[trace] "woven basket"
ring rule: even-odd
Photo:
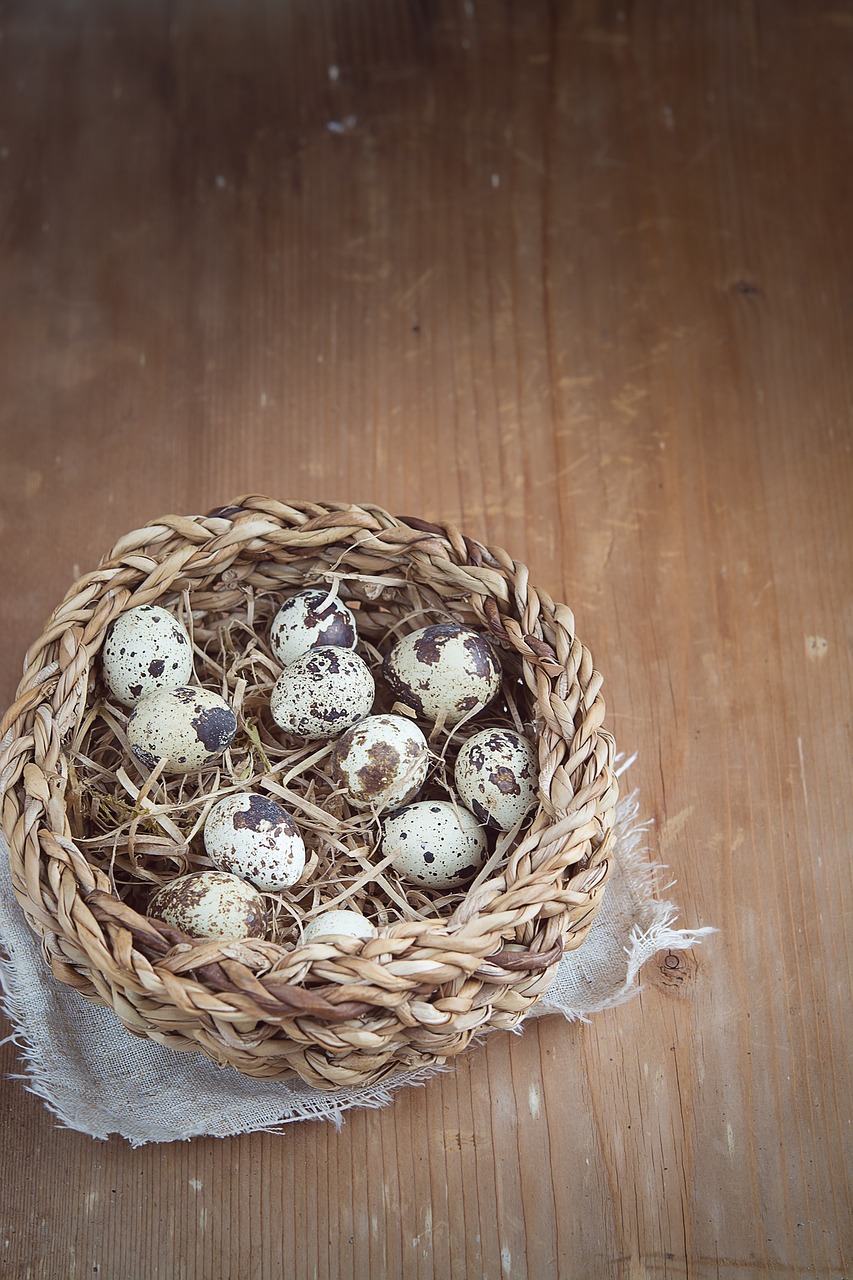
[[[127,1030],[177,1049],[195,1050],[259,1079],[298,1076],[324,1090],[372,1084],[394,1071],[431,1065],[463,1050],[477,1031],[515,1027],[548,989],[563,952],[582,945],[600,905],[607,875],[617,795],[613,738],[603,727],[602,678],[574,631],[573,612],[530,585],[526,566],[447,527],[392,515],[370,505],[284,503],[249,495],[204,517],[165,517],[123,537],[97,570],[75,583],[28,654],[16,699],[0,727],[8,736],[0,761],[3,830],[9,846],[13,887],[56,977],[88,999],[111,1006]],[[172,609],[182,603],[213,626],[251,601],[275,601],[307,584],[332,584],[359,612],[359,634],[369,638],[447,618],[469,623],[489,634],[512,681],[519,714],[535,733],[540,767],[540,798],[533,820],[488,879],[457,895],[442,918],[389,920],[376,938],[287,946],[265,940],[243,945],[194,940],[153,919],[117,893],[109,869],[88,860],[70,796],[74,772],[67,753],[99,694],[99,651],[112,620],[130,608],[156,601]]]

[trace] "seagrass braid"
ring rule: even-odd
[[[526,566],[465,536],[453,526],[394,516],[373,505],[287,503],[249,494],[205,517],[166,516],[122,537],[98,568],[75,582],[27,654],[16,700],[0,724],[0,736],[9,732],[0,760],[3,829],[9,846],[13,886],[56,976],[88,998],[112,1007],[128,1030],[176,1048],[198,1050],[251,1076],[274,1078],[295,1074],[326,1090],[377,1081],[390,1071],[433,1063],[463,1050],[476,1030],[514,1026],[546,991],[562,953],[583,943],[598,910],[606,882],[617,795],[613,739],[605,728],[600,676],[575,633],[572,611],[532,586]],[[377,600],[393,608],[397,582],[414,583],[436,612],[465,615],[491,634],[504,654],[515,654],[537,730],[541,797],[537,813],[500,872],[468,892],[447,920],[399,920],[368,941],[344,939],[289,948],[268,941],[216,942],[193,940],[142,915],[118,897],[103,869],[90,864],[75,841],[68,810],[69,765],[64,747],[84,720],[90,674],[110,623],[128,608],[190,593],[193,609],[226,615],[244,599],[245,591],[286,593],[323,575],[353,583],[366,614]]]

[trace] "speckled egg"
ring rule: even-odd
[[[114,696],[125,705],[132,706],[149,693],[158,689],[173,689],[186,685],[192,675],[193,661],[190,637],[181,623],[168,611],[156,605],[143,605],[132,609],[119,616],[111,626],[101,653],[104,679]]]
[[[377,936],[377,929],[362,914],[352,910],[331,910],[316,917],[307,924],[303,932],[302,943],[306,944],[322,937],[341,936],[367,939]]]
[[[255,889],[237,876],[221,871],[201,871],[182,876],[166,884],[153,895],[148,905],[148,915],[171,925],[192,937],[218,939],[263,938],[266,934],[268,922],[264,901]]]
[[[418,793],[426,777],[429,763],[429,748],[423,733],[415,723],[401,716],[384,714],[367,717],[345,733],[336,743],[331,756],[330,767],[335,785],[343,790],[351,804],[358,808],[396,808],[407,803]]]
[[[178,774],[193,771],[211,763],[229,747],[236,731],[237,721],[233,710],[219,694],[202,687],[186,686],[176,689],[155,691],[140,700],[129,717],[127,727],[128,742],[134,755],[143,764],[152,770],[160,760],[164,760],[164,772]]]
[[[498,691],[501,679],[501,668],[491,644],[483,634],[461,624],[446,623],[428,626],[403,637],[384,659],[383,672],[386,683],[396,699],[414,710],[418,717],[434,722],[443,717],[445,723],[452,726],[469,713],[479,711],[488,704]]]
[[[249,881],[259,889],[276,892],[296,884],[304,868],[306,853],[302,836],[292,817],[283,807],[267,796],[253,792],[243,792],[222,798],[212,807],[205,821],[203,836],[207,854],[220,870],[233,873]]]
[[[433,888],[449,888],[461,885],[472,879],[484,861],[487,845],[485,832],[472,813],[462,806],[443,801],[423,801],[409,805],[390,816],[383,822],[382,857],[394,855],[393,867],[405,879]]]
[[[282,605],[271,624],[270,643],[275,655],[284,667],[312,648],[334,646],[350,649],[355,648],[358,639],[355,615],[339,598],[328,599],[328,591],[321,589],[306,589],[295,594]]]
[[[270,706],[273,719],[286,733],[301,739],[328,739],[345,732],[370,712],[375,694],[375,684],[369,667],[355,651],[333,646],[314,648],[285,667],[272,690]]]
[[[535,804],[538,775],[536,752],[528,740],[512,729],[492,728],[482,730],[466,742],[459,752],[455,768],[455,783],[459,796],[481,822],[505,831],[513,827]]]

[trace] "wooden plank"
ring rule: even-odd
[[[7,0],[0,11],[0,677],[2,702],[12,699],[23,651],[67,586],[124,532],[166,511],[202,511],[245,491],[379,502],[393,510],[449,519],[530,565],[533,580],[569,603],[605,677],[610,720],[654,826],[653,853],[671,868],[684,923],[721,927],[699,951],[650,963],[641,997],[580,1027],[552,1019],[492,1040],[423,1088],[401,1092],[391,1109],[350,1114],[340,1133],[318,1121],[267,1134],[139,1149],[63,1131],[15,1080],[1,1087],[0,1274],[120,1277],[517,1277],[722,1278],[850,1274],[850,830],[853,434],[850,427],[850,11],[844,3],[500,4],[495,0],[152,4]],[[9,1044],[0,1050],[4,1072],[19,1069]]]

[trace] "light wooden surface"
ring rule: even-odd
[[[853,1274],[850,1187],[851,657],[853,653],[853,383],[850,366],[853,9],[847,0],[572,3],[424,0],[156,3],[7,0],[0,8],[0,695],[10,701],[24,650],[68,585],[125,531],[165,512],[206,510],[241,492],[379,502],[396,512],[447,518],[529,563],[536,581],[569,604],[605,678],[610,721],[655,828],[655,853],[671,867],[684,924],[720,926],[700,950],[648,966],[641,997],[580,1027],[547,1018],[516,1038],[499,1034],[426,1087],[401,1093],[391,1108],[265,1135],[136,1150],[61,1130],[16,1080],[2,1082],[0,1275],[136,1280],[381,1277],[600,1278],[848,1277]],[[19,1069],[8,1044],[0,1066]]]

